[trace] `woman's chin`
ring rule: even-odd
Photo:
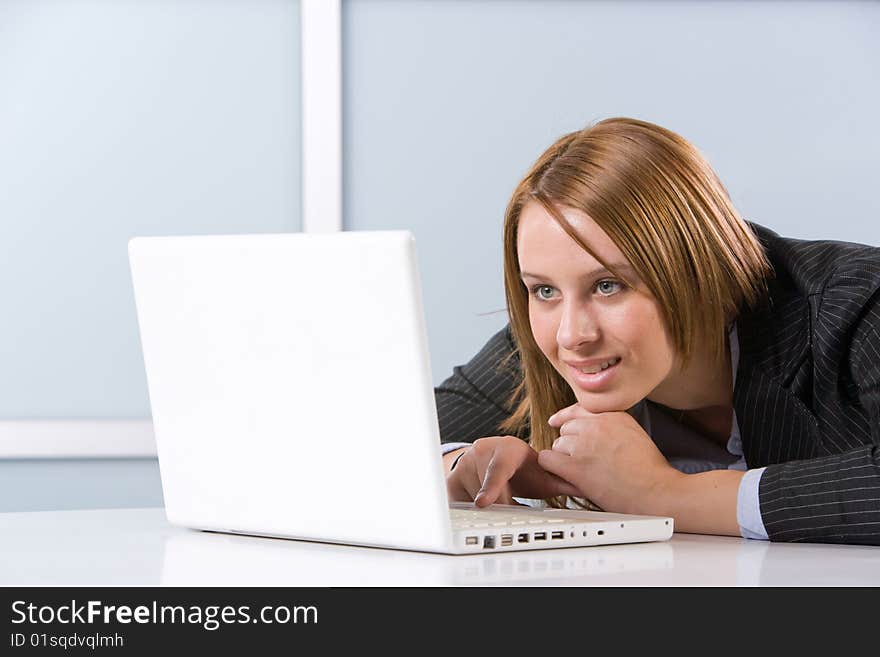
[[[628,395],[625,399],[622,395],[608,394],[585,394],[581,391],[575,390],[575,396],[579,405],[591,413],[597,413],[615,412],[619,411],[626,412],[640,400],[631,400]]]

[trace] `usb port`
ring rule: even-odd
[[[518,543],[528,543],[529,541],[529,535],[526,533],[520,533],[522,534],[518,534]]]
[[[465,540],[466,545],[477,545],[478,543],[478,537],[476,536],[467,536]]]
[[[564,531],[555,531],[551,533],[551,538],[555,540],[558,539],[563,539],[564,537]]]
[[[513,542],[513,534],[501,534],[501,546],[506,547],[511,546]]]
[[[547,536],[546,532],[542,532],[538,533],[534,533],[534,539],[535,541],[546,540]]]

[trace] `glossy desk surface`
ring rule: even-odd
[[[0,513],[0,586],[78,585],[98,586],[468,586],[880,586],[880,547],[772,543],[734,538],[677,534],[668,542],[455,556],[199,532],[169,525],[161,508],[12,513]]]

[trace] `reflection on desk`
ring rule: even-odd
[[[809,544],[777,544],[735,538],[678,534],[666,542],[455,556],[201,532],[169,526],[162,509],[121,509],[105,510],[15,513],[0,513],[0,586],[44,585],[301,586],[675,586],[880,586],[880,547]]]
[[[390,584],[422,586],[449,585],[585,585],[590,576],[628,574],[673,568],[673,548],[665,542],[583,548],[555,549],[457,556],[284,540],[190,531],[172,535],[166,539],[161,583],[169,585],[212,585],[220,579],[226,585],[305,586],[381,586]]]

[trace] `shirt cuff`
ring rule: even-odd
[[[737,506],[737,521],[740,527],[740,531],[743,538],[751,539],[768,540],[768,535],[764,526],[760,511],[759,492],[759,483],[765,468],[753,470],[748,470],[741,480],[738,491]]]
[[[473,443],[461,442],[456,443],[449,443],[441,444],[441,455],[444,455],[452,451],[465,447],[471,447]]]

